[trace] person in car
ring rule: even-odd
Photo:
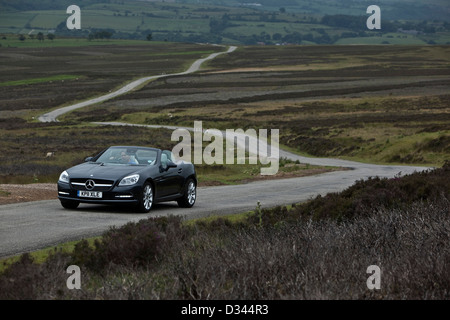
[[[120,161],[121,163],[130,164],[139,164],[135,158],[135,157],[124,152],[122,152],[121,155]]]

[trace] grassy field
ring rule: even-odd
[[[163,43],[155,41],[151,43],[147,41],[141,40],[108,39],[99,39],[89,40],[85,38],[67,37],[56,38],[52,40],[45,39],[43,42],[36,39],[29,39],[26,41],[22,41],[15,35],[5,34],[0,37],[4,37],[0,42],[2,48],[43,48],[66,47],[107,46],[112,46],[117,45],[122,46],[127,45],[131,46],[154,45],[159,45]]]
[[[66,12],[68,2],[36,4],[29,0],[16,4],[3,4],[6,8],[0,12],[0,33],[18,36],[20,34],[27,36],[25,42],[33,42],[28,35],[55,33],[57,37],[70,35],[87,38],[89,32],[104,29],[113,31],[115,38],[144,39],[150,33],[157,40],[221,43],[236,44],[277,43],[306,44],[310,43],[323,44],[339,43],[344,44],[379,44],[387,41],[392,44],[425,44],[431,42],[438,44],[445,44],[450,42],[450,31],[445,23],[448,19],[448,6],[441,2],[424,4],[386,1],[377,4],[383,6],[383,21],[395,21],[396,27],[386,31],[382,28],[380,32],[368,31],[365,24],[366,10],[369,3],[344,3],[325,1],[319,3],[312,1],[297,3],[288,0],[288,6],[274,2],[260,6],[243,5],[239,2],[186,3],[157,1],[118,1],[114,2],[102,1],[85,1],[81,4],[82,14],[81,32],[69,32],[64,24],[69,16]],[[344,24],[330,25],[322,23],[322,18],[326,15],[351,15],[355,21],[361,21],[357,27]],[[421,32],[409,36],[397,30],[403,27]],[[423,32],[423,21],[434,32]],[[379,41],[382,35],[393,38]],[[410,9],[404,12],[401,8],[404,4]],[[4,44],[0,39],[1,46],[9,46],[8,40]]]
[[[12,81],[8,81],[0,83],[0,87],[8,87],[13,86],[30,85],[39,83],[43,83],[57,81],[70,80],[77,79],[80,77],[76,75],[56,75],[58,76],[45,77],[32,79],[22,80]]]

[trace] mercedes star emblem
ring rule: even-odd
[[[95,182],[92,180],[90,179],[86,181],[85,185],[87,190],[91,190],[94,189],[95,185]]]

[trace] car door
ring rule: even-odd
[[[171,156],[169,151],[163,151],[160,156],[160,175],[158,179],[158,184],[157,197],[165,197],[173,195],[179,193],[181,188],[181,176],[179,172],[182,168],[178,166],[174,167],[169,167],[169,162],[173,163],[171,160]]]

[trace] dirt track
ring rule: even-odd
[[[40,116],[38,121],[45,122],[52,122],[57,121],[57,118],[62,115],[71,111],[91,105],[109,100],[122,95],[128,93],[149,81],[167,77],[172,76],[184,75],[192,73],[198,71],[203,63],[209,60],[211,60],[220,55],[232,52],[237,48],[231,45],[228,50],[223,52],[215,53],[211,54],[206,58],[199,59],[194,62],[186,71],[178,73],[157,75],[144,77],[127,84],[119,89],[102,96],[94,98],[72,105],[60,108]]]

